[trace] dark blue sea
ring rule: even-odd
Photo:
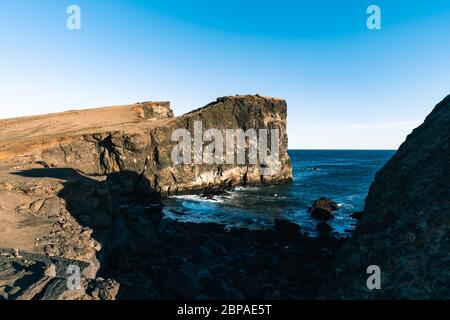
[[[396,152],[392,150],[289,150],[293,166],[293,180],[292,184],[269,186],[238,188],[228,196],[218,197],[214,200],[208,200],[198,196],[175,196],[164,201],[164,210],[166,218],[175,219],[181,222],[194,222],[198,223],[211,222],[223,224],[225,228],[243,227],[253,229],[273,228],[273,220],[275,216],[282,216],[300,225],[303,232],[307,233],[312,237],[317,235],[316,228],[317,221],[311,218],[307,211],[313,201],[321,197],[329,197],[338,203],[341,207],[336,213],[336,217],[328,222],[333,228],[336,236],[346,236],[354,229],[356,221],[350,217],[351,213],[362,210],[367,193],[375,174],[389,159]]]

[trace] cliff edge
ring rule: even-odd
[[[332,279],[333,287],[330,296],[334,298],[359,299],[449,299],[450,266],[450,95],[437,105],[421,126],[414,130],[387,164],[377,173],[366,200],[363,216],[357,225],[356,232],[338,256],[336,268],[337,275]],[[381,290],[367,290],[366,280],[369,276],[365,270],[371,265],[379,266],[381,271]]]
[[[151,188],[163,195],[200,191],[208,187],[222,185],[232,186],[246,184],[277,183],[289,181],[292,176],[291,162],[287,152],[287,138],[286,123],[287,109],[286,102],[281,99],[247,95],[220,98],[204,107],[175,118],[168,103],[142,103],[134,105],[77,111],[34,117],[22,118],[0,121],[0,159],[12,159],[40,163],[48,167],[73,168],[87,175],[100,176],[117,172],[130,171],[144,176],[149,180]],[[258,158],[258,163],[225,163],[221,164],[193,163],[175,164],[171,153],[179,141],[173,141],[172,135],[176,130],[185,129],[194,138],[196,123],[200,123],[202,131],[201,135],[209,129],[218,130],[224,137],[229,129],[279,130],[279,147],[277,155],[278,170],[269,175],[262,174],[263,166]],[[209,143],[202,141],[202,148]],[[248,141],[245,141],[247,150],[248,155]]]

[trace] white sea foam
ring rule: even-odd
[[[196,195],[178,195],[174,196],[171,196],[171,198],[173,198],[187,201],[204,202],[219,203],[223,203],[226,198],[225,198],[222,196],[217,196],[212,199],[206,198],[202,196]]]

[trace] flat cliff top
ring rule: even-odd
[[[239,100],[244,103],[250,100],[261,99],[278,103],[285,100],[276,98],[248,95],[221,97],[209,104],[179,117],[174,117],[169,102],[145,102],[133,104],[62,112],[49,114],[0,120],[0,160],[9,159],[13,156],[27,153],[51,143],[60,138],[73,137],[90,134],[110,132],[119,132],[131,133],[169,125],[181,118],[194,116],[209,107],[225,102],[235,102]]]
[[[129,131],[138,130],[138,124],[143,123],[148,127],[160,125],[164,125],[164,120],[171,118],[173,114],[168,102],[145,102],[135,104],[70,111],[43,115],[0,120],[0,160],[5,159],[12,155],[26,151],[30,147],[50,142],[52,139],[57,138],[114,131]]]

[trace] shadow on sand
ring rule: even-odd
[[[130,257],[138,257],[143,261],[150,261],[157,249],[155,231],[162,218],[162,208],[159,195],[150,185],[145,176],[129,171],[110,174],[105,177],[90,178],[73,169],[67,168],[39,168],[14,173],[23,177],[49,179],[60,179],[63,187],[57,195],[60,199],[64,200],[66,209],[79,225],[92,229],[92,237],[100,243],[102,248],[97,254],[97,258],[100,262],[100,268],[96,276],[104,278],[115,278],[122,272],[129,277],[137,269],[136,260]],[[123,295],[119,292],[118,299]]]

